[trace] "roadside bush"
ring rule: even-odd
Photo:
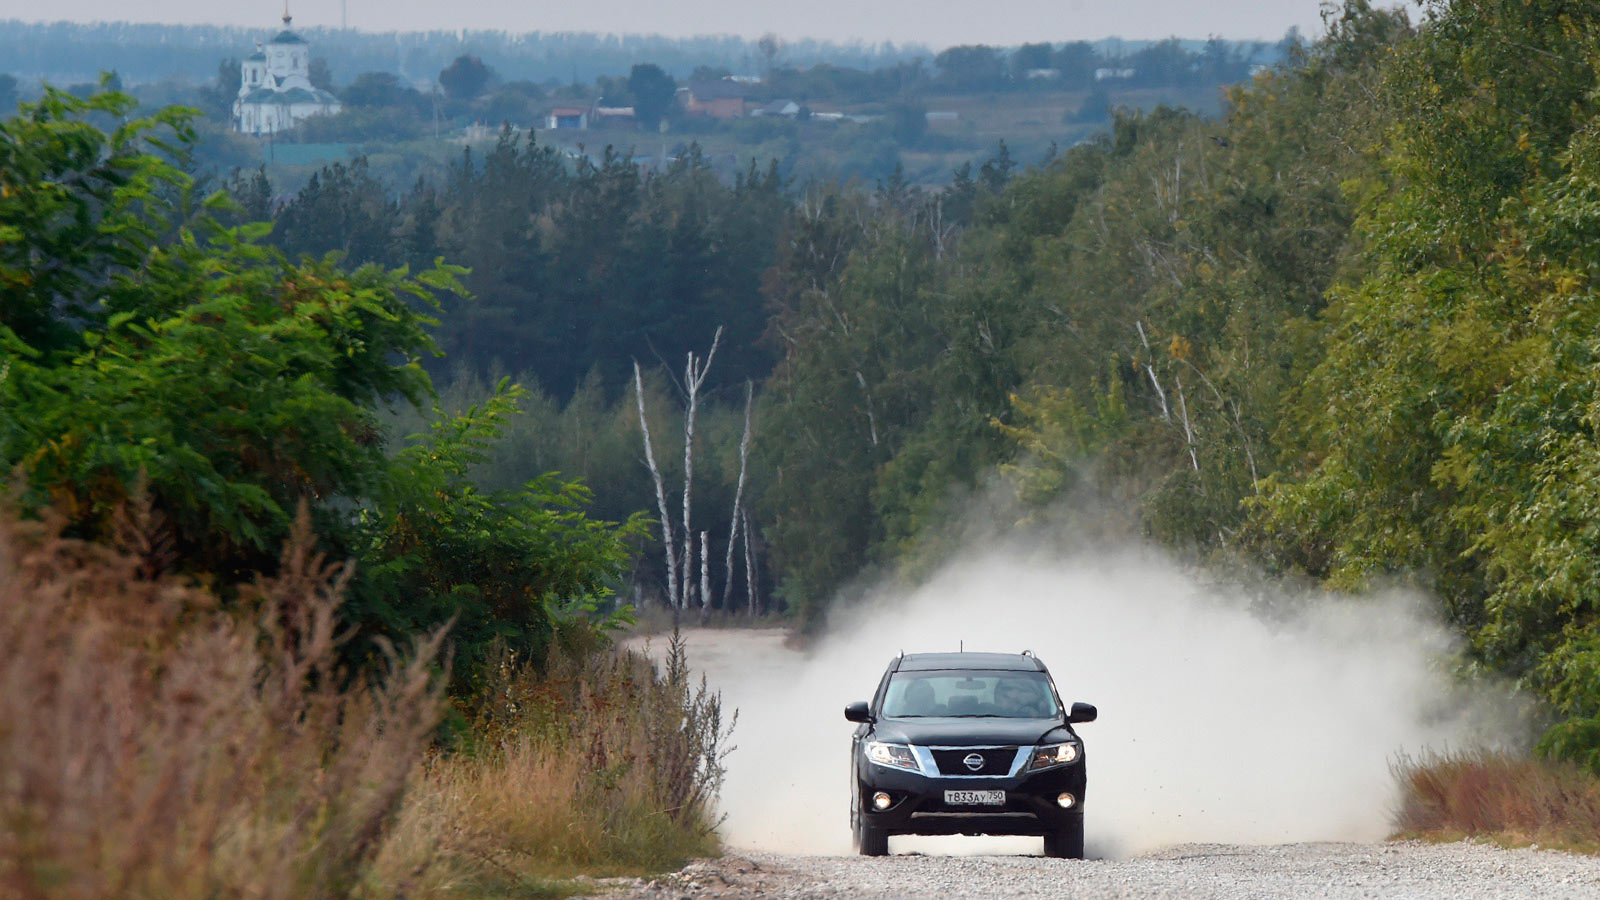
[[[1444,840],[1479,837],[1510,845],[1528,844],[1600,853],[1600,779],[1576,763],[1484,751],[1401,758],[1394,767],[1402,798],[1395,820],[1397,836]]]
[[[552,888],[550,881],[579,875],[641,874],[671,870],[693,857],[717,852],[715,802],[733,723],[725,720],[719,696],[689,678],[681,641],[674,638],[661,670],[631,651],[553,655],[543,675],[505,656],[483,701],[473,731],[479,744],[471,751],[429,761],[378,864],[384,882],[411,897],[519,896]]]
[[[24,525],[8,512],[0,514],[0,896],[49,900],[346,897],[365,879],[436,723],[443,699],[434,666],[443,631],[422,637],[408,656],[391,652],[384,676],[350,683],[337,668],[339,595],[350,570],[313,555],[303,512],[278,575],[255,584],[243,615],[220,613],[212,595],[159,571],[166,552],[149,512],[130,515],[126,506],[117,516],[122,550],[66,538],[59,516]]]

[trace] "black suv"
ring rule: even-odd
[[[1082,859],[1084,835],[1083,805],[1086,779],[1083,745],[1071,725],[1096,720],[1096,707],[1079,702],[1064,710],[1046,667],[1029,652],[1019,653],[936,653],[903,655],[891,661],[871,702],[851,703],[845,710],[846,719],[860,724],[853,735],[851,759],[851,823],[855,846],[862,855],[885,855],[888,835],[1043,835],[1046,856]]]

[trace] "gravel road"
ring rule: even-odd
[[[1403,842],[1377,844],[1311,843],[1270,846],[1188,844],[1118,860],[1059,860],[1028,856],[925,856],[913,854],[874,858],[747,853],[693,863],[670,877],[648,882],[614,882],[608,897],[630,900],[845,900],[913,900],[1045,898],[1168,898],[1190,900],[1249,898],[1441,898],[1523,898],[1548,900],[1600,898],[1600,859],[1542,850],[1506,850],[1470,843],[1438,845]]]

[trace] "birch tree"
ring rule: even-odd
[[[682,518],[682,531],[684,544],[683,567],[684,600],[682,605],[687,606],[688,587],[692,582],[693,556],[693,531],[691,525],[693,474],[694,470],[694,438],[699,395],[715,356],[723,331],[719,325],[706,356],[702,360],[692,351],[688,352],[683,386],[687,407],[684,440],[684,468]],[[703,584],[698,599],[703,608],[708,601],[707,591]]]
[[[639,418],[647,464],[651,473],[657,499],[666,567],[668,603],[674,609],[681,608],[682,601],[680,596],[677,563],[672,523],[668,510],[663,477],[655,460],[645,406],[641,370],[636,360],[634,366],[635,386]]]
[[[655,458],[644,401],[642,372],[636,360],[633,365],[639,419],[647,464],[652,476],[659,511],[667,577],[668,602],[676,611],[688,608],[692,597],[704,608],[709,601],[708,573],[703,571],[698,587],[695,580],[695,533],[692,526],[692,507],[696,418],[698,412],[700,391],[705,382],[723,334],[720,326],[715,333],[709,350],[703,359],[691,350],[687,355],[683,382],[678,385],[684,396],[686,405],[684,432],[684,469],[680,526],[681,548],[667,505],[665,482]],[[702,570],[706,569],[709,550],[706,544],[707,538],[703,532],[701,542]]]
[[[739,468],[725,560],[725,578],[722,602],[724,610],[729,608],[734,580],[734,552],[745,518],[743,514],[743,497],[747,474],[748,458],[751,436],[751,413],[753,401],[753,383],[747,379],[743,434],[741,439],[739,455]],[[748,598],[753,610],[754,600],[753,595]],[[746,553],[748,556],[748,539],[746,535]]]

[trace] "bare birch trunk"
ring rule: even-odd
[[[752,530],[748,510],[745,510],[742,517],[743,523],[742,531],[744,547],[747,600],[752,619],[757,615],[758,601],[755,568],[755,553],[752,543]]]
[[[639,419],[642,431],[647,464],[652,475],[659,509],[667,573],[668,604],[676,610],[680,604],[678,573],[678,564],[675,553],[675,545],[670,516],[668,512],[663,479],[654,457],[650,433],[646,417],[640,368],[635,360],[634,366],[635,382]]]
[[[1163,421],[1170,423],[1171,419],[1165,393],[1159,381],[1151,363],[1147,362],[1144,367],[1158,397]],[[1151,352],[1141,321],[1136,321],[1136,328],[1147,354]]]
[[[700,537],[700,602],[701,606],[700,619],[703,625],[709,617],[710,576],[709,571],[709,537],[708,532],[702,531]]]
[[[744,427],[740,447],[740,466],[730,526],[725,564],[725,581],[723,595],[723,606],[725,610],[729,608],[734,579],[734,555],[735,543],[739,535],[741,520],[743,493],[746,481],[748,455],[751,438],[751,414],[753,399],[753,382],[747,379],[747,392],[744,419]]]
[[[1180,377],[1175,379],[1178,393],[1179,407],[1186,445],[1194,471],[1199,472],[1198,462],[1194,438],[1189,417],[1187,411],[1185,395]]]
[[[682,531],[685,551],[682,563],[685,586],[692,583],[693,551],[693,532],[691,522],[691,503],[693,472],[694,429],[698,405],[698,394],[714,358],[723,330],[720,326],[715,333],[708,355],[700,362],[692,351],[687,354],[684,387],[687,397],[684,450],[685,457],[682,520]],[[686,588],[684,600],[686,605],[688,592]],[[706,598],[702,595],[702,605]]]

